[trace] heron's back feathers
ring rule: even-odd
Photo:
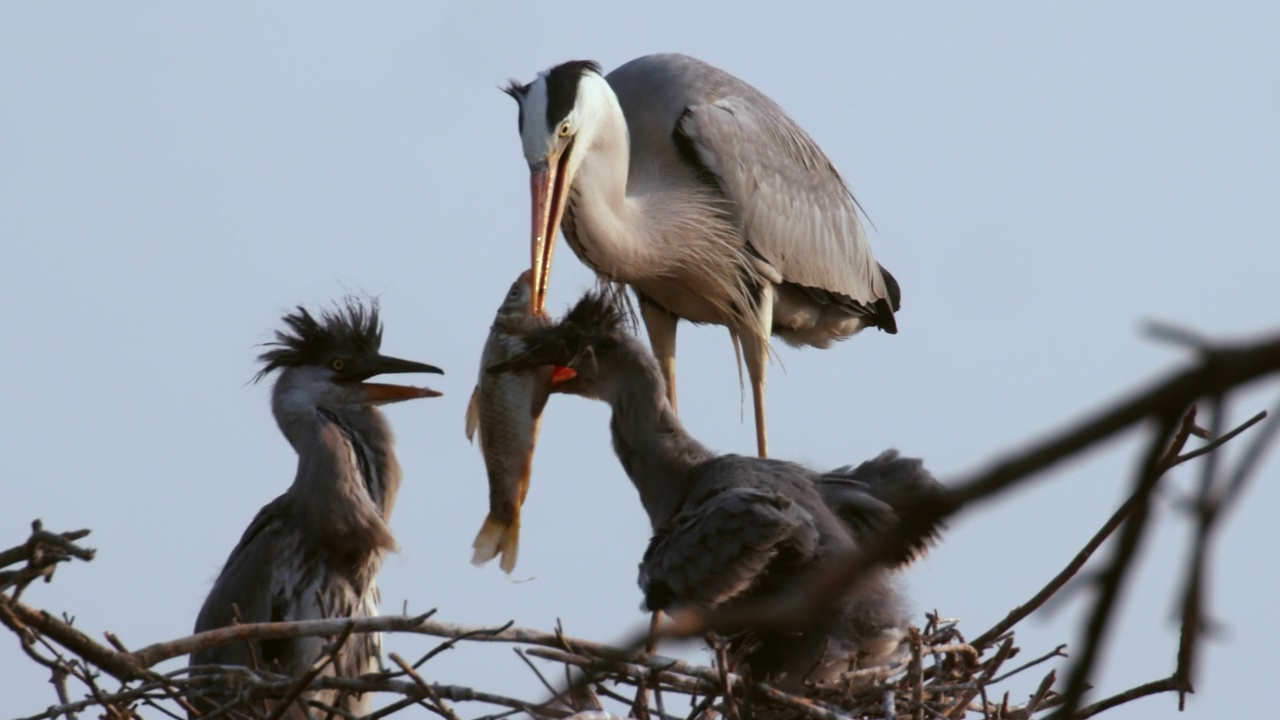
[[[693,500],[654,535],[640,565],[639,581],[647,609],[658,610],[683,606],[712,608],[738,597],[759,583],[768,566],[776,560],[803,564],[811,560],[818,546],[818,532],[811,514],[784,494],[770,489],[747,487],[731,487]]]
[[[632,157],[651,156],[632,169],[632,178],[643,185],[646,172],[671,176],[673,167],[683,164],[705,182],[711,181],[727,200],[749,250],[775,270],[789,287],[817,302],[818,307],[835,306],[891,333],[896,332],[895,313],[901,304],[898,283],[874,259],[858,213],[857,203],[841,174],[815,141],[773,100],[743,80],[700,60],[680,54],[657,54],[637,58],[612,71],[607,78],[624,111],[631,135]],[[795,327],[790,339],[822,346],[831,341],[813,328]]]
[[[889,449],[855,467],[846,465],[835,469],[815,479],[824,500],[861,543],[867,542],[889,529],[897,522],[900,512],[916,503],[935,498],[946,490],[924,466],[922,459],[902,457],[896,449]],[[945,525],[939,523],[928,535],[890,559],[891,566],[905,565],[921,557],[937,540]]]

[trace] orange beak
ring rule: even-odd
[[[567,176],[567,166],[572,146],[571,140],[558,154],[553,152],[545,162],[531,166],[532,232],[531,252],[532,292],[531,311],[535,314],[542,314],[545,310],[545,303],[555,241],[563,215]]]
[[[440,397],[442,393],[432,389],[381,383],[360,383],[370,402],[377,404],[384,404],[419,398]]]
[[[555,387],[577,377],[578,373],[574,369],[563,366],[555,366],[553,372],[550,382],[551,387]]]

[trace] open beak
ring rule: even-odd
[[[490,374],[511,373],[524,373],[540,368],[550,366],[562,371],[577,373],[570,368],[563,365],[566,361],[562,352],[556,351],[546,344],[536,344],[505,360],[490,365],[485,368],[485,372]],[[568,379],[564,378],[561,382]]]
[[[550,386],[554,392],[558,386],[576,378],[578,374],[576,370],[568,366],[556,364],[547,358],[539,358],[536,354],[527,352],[489,366],[485,369],[486,373],[495,374],[511,372],[520,373],[543,367],[549,366],[553,368],[550,380]]]
[[[429,388],[380,383],[359,382],[360,386],[367,396],[369,401],[374,404],[383,404],[412,399],[442,396],[441,392]],[[361,372],[361,376],[352,380],[362,380],[378,375],[404,373],[426,373],[443,374],[443,369],[427,364],[378,354]]]
[[[570,367],[564,366],[555,366],[553,372],[550,382],[551,387],[554,388],[577,377],[577,371]]]
[[[531,166],[532,225],[531,264],[533,288],[531,310],[534,314],[542,314],[545,310],[545,301],[555,242],[563,214],[568,178],[568,162],[573,143],[571,139],[562,150],[552,152],[545,161]]]

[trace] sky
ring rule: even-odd
[[[386,353],[440,365],[448,374],[423,378],[445,396],[388,407],[405,479],[391,524],[401,546],[380,574],[384,612],[438,610],[437,619],[480,626],[515,622],[608,643],[644,624],[635,570],[649,537],[648,520],[609,446],[607,407],[576,397],[554,397],[544,416],[514,581],[467,562],[488,502],[483,460],[464,436],[464,413],[492,315],[528,257],[528,175],[516,129],[516,106],[498,87],[569,59],[594,58],[608,70],[648,52],[687,52],[740,76],[778,101],[826,150],[872,218],[871,247],[904,290],[897,336],[869,331],[827,350],[779,348],[768,386],[771,453],[826,469],[863,460],[890,446],[923,459],[942,482],[953,482],[1188,360],[1183,351],[1145,336],[1144,323],[1161,320],[1230,340],[1280,326],[1274,203],[1280,188],[1280,7],[1272,3],[710,3],[556,4],[479,0],[464,2],[0,3],[0,298],[7,352],[0,353],[0,547],[23,542],[35,517],[54,531],[91,527],[95,561],[61,567],[54,582],[30,587],[27,602],[74,618],[92,637],[110,629],[132,648],[187,633],[222,563],[253,515],[291,483],[296,459],[269,415],[270,382],[252,383],[256,355],[292,306],[322,307],[352,292],[380,298]],[[1142,433],[1128,433],[957,519],[933,553],[902,577],[917,617],[935,609],[975,636],[1031,595],[1062,567],[1122,500],[1141,451]],[[1277,460],[1271,457],[1217,539],[1209,601],[1217,631],[1207,642],[1186,719],[1244,716],[1267,684],[1279,634],[1274,626]],[[1191,533],[1175,502],[1195,479],[1191,466],[1174,472],[1097,678],[1097,698],[1170,673],[1176,647],[1175,598]],[[682,324],[679,343],[680,416],[694,436],[721,452],[754,452],[750,399],[743,405],[726,331]],[[457,649],[424,667],[427,679],[541,698],[537,681],[506,646]],[[31,715],[54,701],[46,674],[20,654],[15,638],[0,636],[0,716]],[[1077,641],[1086,592],[1020,626],[1025,659]],[[549,307],[559,313],[594,282],[590,272],[562,249],[551,283]],[[1234,422],[1275,404],[1275,382],[1255,385],[1229,409]],[[1171,716],[1177,700],[1162,695],[1109,713],[1114,720]],[[389,636],[385,649],[413,658],[436,644],[429,637]],[[1040,677],[1009,685],[1020,701]]]

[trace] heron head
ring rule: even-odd
[[[253,379],[260,380],[277,369],[281,371],[275,391],[277,405],[286,410],[310,411],[318,407],[334,409],[355,406],[373,406],[410,399],[440,396],[440,392],[428,388],[364,382],[377,375],[397,373],[443,373],[442,369],[423,363],[380,354],[382,330],[376,301],[365,306],[353,298],[331,310],[323,312],[317,317],[301,306],[283,317],[285,328],[276,331],[272,348],[258,357],[265,364]]]
[[[561,320],[552,325],[529,332],[523,337],[524,351],[504,361],[485,368],[488,373],[523,372],[550,366],[556,368],[552,380],[552,391],[608,400],[613,382],[620,376],[620,363],[635,352],[637,342],[627,329],[628,316],[616,297],[616,291],[592,289]]]
[[[533,293],[531,309],[536,312],[543,312],[555,239],[565,207],[566,196],[608,102],[618,102],[595,61],[576,60],[563,63],[544,71],[528,84],[511,83],[504,89],[519,105],[518,123],[524,152],[531,174],[532,216],[532,252]]]

